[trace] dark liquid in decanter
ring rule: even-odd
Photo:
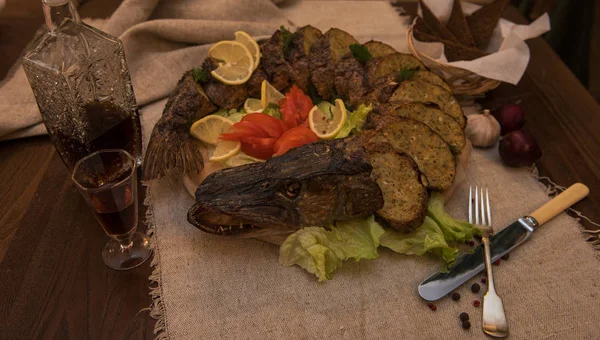
[[[141,150],[141,143],[139,131],[138,121],[135,116],[127,113],[117,106],[109,102],[90,102],[83,107],[83,114],[89,123],[86,133],[88,137],[84,142],[80,139],[66,134],[61,131],[49,131],[57,149],[63,160],[69,168],[73,168],[77,161],[89,154],[102,149],[124,149],[135,157],[139,155]]]

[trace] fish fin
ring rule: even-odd
[[[200,173],[204,165],[202,155],[196,141],[191,137],[187,131],[181,131],[169,129],[155,129],[152,134],[148,148],[145,156],[143,178],[144,181],[148,181],[161,178],[170,170],[174,168],[180,169],[183,174],[196,174]]]

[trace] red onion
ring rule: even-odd
[[[515,104],[507,104],[494,111],[492,114],[500,124],[501,128],[501,135],[504,135],[512,131],[518,130],[522,128],[525,123],[525,116],[524,112],[520,106]]]
[[[517,130],[508,133],[500,139],[499,146],[499,153],[501,158],[506,165],[513,167],[517,167],[528,166],[532,164],[541,157],[542,153],[534,137],[530,134],[522,130]]]

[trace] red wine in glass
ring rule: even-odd
[[[137,200],[133,200],[133,192],[129,184],[111,191],[95,193],[91,194],[91,199],[93,211],[97,219],[100,223],[104,230],[109,236],[117,238],[125,236],[134,230],[138,222],[137,209]]]
[[[78,189],[89,205],[107,235],[111,238],[102,251],[102,258],[109,267],[119,270],[124,270],[136,267],[143,263],[151,254],[150,242],[146,236],[136,230],[138,222],[138,216],[136,159],[130,154],[124,150],[116,149],[107,149],[98,151],[86,156],[77,162],[74,168],[72,178]]]

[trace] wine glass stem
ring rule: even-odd
[[[121,251],[126,251],[130,249],[132,247],[133,243],[134,242],[129,241],[127,242],[120,242],[120,247]]]
[[[120,251],[123,252],[128,251],[133,245],[133,241],[131,240],[134,233],[133,231],[133,233],[129,233],[125,238],[120,238],[116,240],[119,242],[120,247]]]

